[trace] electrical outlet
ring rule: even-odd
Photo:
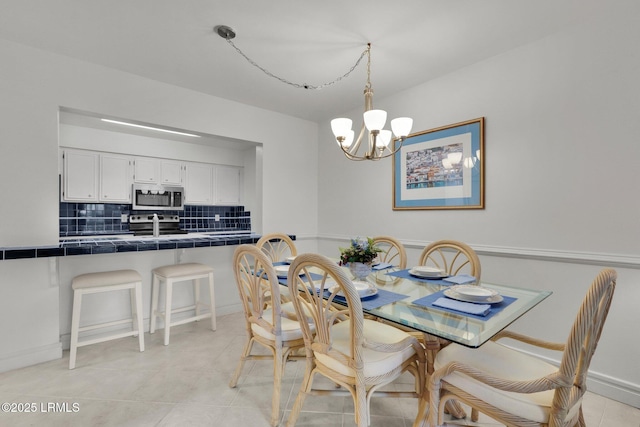
[[[128,220],[128,215],[126,214],[121,214],[121,223],[126,223]]]
[[[214,220],[217,222],[218,221],[220,221],[220,216],[219,214],[215,214]]]

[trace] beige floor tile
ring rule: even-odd
[[[139,352],[136,339],[128,337],[78,349],[77,369],[68,370],[69,352],[64,352],[62,359],[0,374],[0,398],[1,402],[34,403],[37,409],[36,413],[0,413],[0,426],[62,426],[135,426],[215,426],[268,427],[271,414],[271,400],[273,385],[272,361],[248,361],[235,389],[228,388],[228,383],[236,367],[246,339],[243,315],[239,313],[218,317],[218,331],[210,331],[210,323],[205,321],[172,327],[170,346],[163,346],[163,329],[152,335],[145,334],[145,352]],[[295,426],[318,426],[341,427],[354,425],[354,407],[352,397],[308,396]],[[640,427],[640,410],[588,392],[582,405],[588,427]],[[417,412],[418,399],[388,399],[373,397],[371,427],[410,427]],[[298,394],[305,368],[305,361],[287,362],[281,389],[280,419],[283,427]],[[467,420],[448,420],[447,426],[460,425],[492,427],[500,424],[482,414],[478,424]],[[410,388],[414,378],[406,373],[396,383],[386,386],[394,390]],[[333,389],[335,384],[317,375],[313,386]],[[58,404],[58,409],[71,408],[70,412],[43,411],[39,405]],[[79,412],[73,412],[73,403],[79,404]],[[265,354],[269,352],[256,346],[256,350]]]

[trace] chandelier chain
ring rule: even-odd
[[[370,50],[370,43],[368,46],[362,53],[353,66],[344,74],[331,81],[318,85],[302,84],[296,83],[275,75],[266,69],[262,67],[250,58],[240,49],[234,44],[230,38],[225,38],[226,41],[242,56],[252,65],[260,70],[265,74],[282,82],[293,87],[298,88],[312,90],[319,90],[325,88],[334,84],[349,76],[358,66],[362,60],[364,56],[369,54]],[[370,69],[370,54],[367,69],[368,81],[369,79]]]

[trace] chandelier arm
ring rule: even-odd
[[[358,137],[354,143],[348,148],[347,152],[353,155],[357,153],[360,146],[364,138],[365,132],[365,126],[363,122],[359,135],[358,136]]]
[[[347,72],[333,80],[319,85],[301,84],[292,82],[276,75],[272,73],[258,64],[250,58],[232,42],[231,38],[225,38],[228,44],[230,45],[243,57],[252,65],[257,68],[265,74],[280,81],[281,82],[294,87],[297,88],[313,90],[319,90],[337,83],[351,74],[358,66],[364,57],[369,52],[369,48],[365,49],[352,67]]]

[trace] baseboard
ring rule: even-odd
[[[18,352],[4,355],[0,355],[0,372],[4,372],[46,362],[62,358],[62,346],[60,342],[48,345],[25,350]]]

